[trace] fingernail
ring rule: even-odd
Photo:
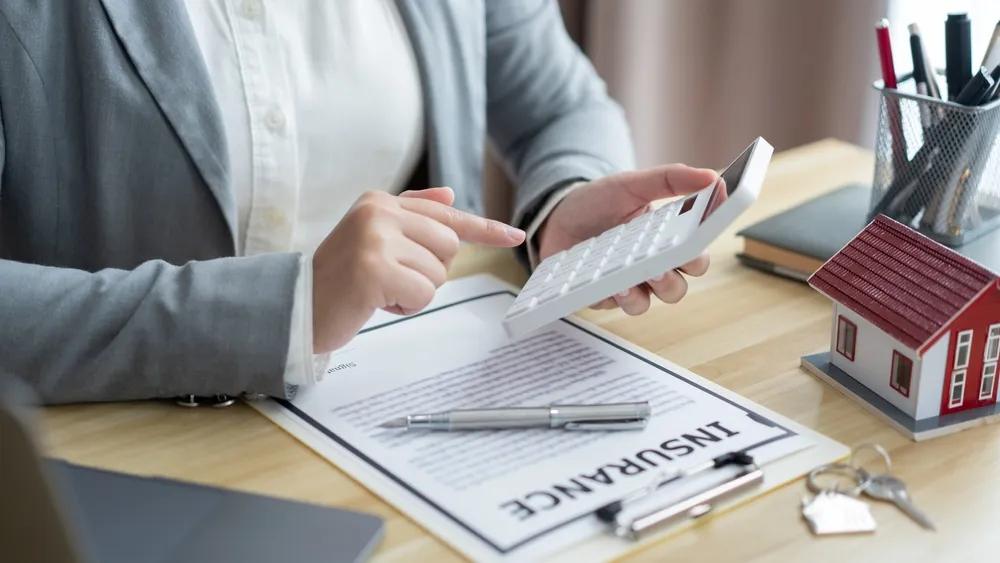
[[[508,236],[513,240],[522,240],[526,235],[523,231],[514,227],[506,226],[505,230]]]
[[[618,298],[619,297],[626,297],[629,295],[630,291],[630,289],[627,289],[617,293]]]
[[[660,274],[650,279],[653,281],[660,281],[664,278],[664,274]]]

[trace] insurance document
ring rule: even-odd
[[[815,445],[813,439],[734,400],[697,376],[575,321],[562,320],[515,341],[508,338],[500,322],[515,296],[506,285],[490,277],[476,277],[447,284],[425,312],[406,318],[379,313],[346,348],[334,355],[324,378],[318,385],[301,391],[292,401],[273,401],[258,407],[337,465],[474,560],[533,560],[546,558],[607,529],[592,514],[598,508],[652,482],[665,468],[686,468],[730,451],[748,451],[766,469],[769,462]],[[653,415],[646,429],[625,431],[576,431],[545,429],[450,432],[379,428],[382,423],[401,416],[469,408],[629,402],[649,401]]]

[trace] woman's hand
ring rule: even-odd
[[[719,177],[714,170],[694,168],[678,164],[672,164],[640,171],[621,173],[593,181],[572,191],[553,210],[538,233],[539,259],[544,259],[633,218],[652,209],[651,203],[660,199],[690,194],[713,184]],[[704,275],[709,265],[709,256],[704,254],[687,264],[593,305],[597,309],[620,307],[629,315],[643,314],[650,305],[650,296],[655,295],[663,302],[676,303],[687,293],[687,282],[680,272],[694,276]]]
[[[453,208],[454,194],[448,187],[402,193],[399,197],[381,191],[363,194],[318,248],[313,257],[313,301],[314,353],[324,353],[337,349],[350,341],[378,308],[397,314],[412,314],[425,308],[431,301],[436,291],[446,280],[449,267],[459,250],[461,241],[500,247],[515,247],[524,241],[525,233],[513,227]]]

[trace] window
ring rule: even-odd
[[[842,316],[839,315],[836,350],[849,360],[854,362],[857,326]]]
[[[893,354],[890,381],[890,386],[894,389],[901,393],[904,397],[908,397],[911,383],[912,369],[912,361],[895,350]]]
[[[993,396],[993,388],[997,370],[997,363],[992,363],[984,364],[979,398],[980,400],[989,399]]]
[[[985,347],[984,362],[997,362],[1000,358],[1000,324],[994,324],[989,327],[988,331],[987,342]]]
[[[973,330],[967,330],[958,333],[954,364],[954,369],[963,369],[968,367],[970,355],[970,350],[973,334]]]
[[[964,398],[964,391],[966,371],[962,369],[953,372],[949,401],[949,408],[954,408],[962,405]]]

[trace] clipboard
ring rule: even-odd
[[[669,516],[667,524],[654,526],[632,539],[619,536],[608,526],[602,525],[603,530],[554,553],[548,553],[542,559],[546,561],[606,561],[616,559],[682,532],[714,515],[723,513],[803,476],[817,466],[847,458],[850,452],[847,447],[754,403],[575,316],[567,318],[566,322],[644,361],[665,370],[677,372],[700,388],[810,439],[814,446],[751,469],[746,463],[728,463],[717,470],[700,472],[670,486],[660,488],[647,499],[656,503],[656,510],[674,511],[673,515],[662,512],[657,516]],[[412,521],[472,560],[509,561],[513,556],[490,555],[476,549],[454,532],[457,527],[445,517],[428,513],[423,499],[407,492],[405,484],[372,470],[370,464],[355,446],[343,440],[331,440],[292,411],[273,401],[252,402],[253,407],[381,498],[410,517]],[[478,275],[456,281],[487,291],[500,290],[516,292],[515,288],[489,275]],[[374,323],[406,323],[395,316],[387,316]],[[755,456],[771,446],[764,444],[755,451],[745,453]],[[536,559],[518,555],[512,560],[523,561]],[[473,299],[466,296],[458,298],[457,304]],[[642,481],[655,478],[651,470]]]

